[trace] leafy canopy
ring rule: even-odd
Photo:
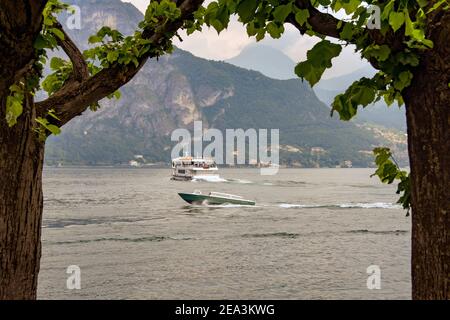
[[[260,42],[267,34],[273,38],[280,38],[285,30],[285,24],[289,23],[297,27],[302,34],[319,37],[321,41],[308,51],[307,60],[299,63],[295,70],[296,74],[307,81],[313,86],[319,81],[324,71],[332,66],[332,59],[339,55],[343,46],[351,44],[355,46],[355,51],[370,62],[379,72],[371,79],[363,79],[355,83],[345,92],[337,96],[332,104],[333,110],[338,112],[342,120],[348,120],[356,115],[358,106],[366,106],[383,98],[389,106],[396,100],[401,106],[403,102],[402,92],[411,82],[413,75],[412,70],[419,65],[419,57],[422,51],[433,48],[433,42],[425,37],[427,16],[437,10],[449,10],[448,0],[431,1],[425,0],[369,0],[365,1],[355,0],[265,0],[261,1],[247,0],[216,0],[198,12],[196,25],[188,31],[200,30],[203,23],[216,29],[219,33],[229,25],[230,15],[236,14],[241,22],[246,26],[248,35],[253,36]],[[380,7],[380,30],[371,30],[367,26],[372,18],[371,6]],[[340,20],[331,15],[340,11],[344,11],[348,18]],[[327,39],[327,35],[335,38],[334,43]],[[396,39],[388,42],[382,39]]]

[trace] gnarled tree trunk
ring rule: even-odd
[[[42,28],[43,10],[48,0],[1,0],[0,5],[0,299],[35,299],[41,251],[40,241],[43,204],[42,185],[42,172],[44,152],[44,142],[40,141],[38,135],[34,130],[36,113],[43,118],[50,110],[54,110],[59,119],[55,125],[62,126],[85,111],[89,106],[112,93],[132,79],[149,58],[157,57],[169,48],[170,40],[186,21],[192,20],[193,14],[202,4],[204,0],[184,0],[176,1],[181,12],[178,18],[168,22],[163,19],[158,25],[143,31],[142,37],[150,41],[159,50],[151,50],[139,57],[137,66],[116,63],[91,76],[83,55],[59,24],[55,23],[53,27],[64,33],[64,37],[58,37],[58,44],[68,56],[74,69],[70,77],[59,90],[47,99],[39,103],[34,103],[28,94],[23,113],[18,119],[17,124],[10,128],[5,119],[6,99],[10,86],[36,73],[35,62],[39,58],[34,46],[36,39]]]
[[[407,90],[405,97],[407,108],[408,140],[411,171],[412,201],[412,293],[413,299],[450,299],[450,162],[450,90],[449,86],[450,78],[450,11],[435,17],[429,29],[430,38],[434,41],[434,50],[426,52],[416,73],[412,84]]]
[[[24,113],[16,125],[9,128],[5,119],[5,97],[1,97],[0,114],[0,299],[36,299],[37,280],[41,253],[41,225],[43,206],[42,179],[42,172],[44,152],[44,143],[39,140],[38,135],[33,129],[34,110],[31,97],[25,104]]]

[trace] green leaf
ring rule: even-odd
[[[391,12],[389,16],[389,23],[394,31],[394,32],[396,31],[404,24],[405,20],[405,16],[403,12]]]
[[[359,90],[356,91],[353,96],[353,99],[361,105],[366,106],[373,102],[374,101],[376,92],[373,88],[364,86],[358,87]]]
[[[427,6],[428,4],[428,0],[417,0],[418,3],[421,8],[423,8]]]
[[[332,104],[332,112],[337,111],[339,114],[341,120],[349,120],[354,117],[357,113],[357,109],[359,105],[365,107],[371,103],[376,99],[379,88],[378,79],[378,75],[375,75],[372,79],[364,78],[354,82],[343,94],[338,95],[335,99]]]
[[[111,63],[115,62],[118,58],[119,57],[119,53],[116,51],[110,51],[109,53],[108,51],[107,57],[107,61]]]
[[[61,133],[61,129],[57,126],[49,123],[49,122],[47,119],[39,117],[38,117],[34,120],[43,127],[50,132],[55,135],[59,135]]]
[[[40,49],[44,49],[48,47],[48,43],[47,42],[42,34],[39,34],[36,39],[34,44],[34,48],[40,50]]]
[[[55,114],[55,110],[53,109],[52,109],[48,111],[48,115],[54,119],[59,120],[61,119]]]
[[[335,97],[333,102],[332,105],[332,115],[334,111],[338,112],[339,115],[341,120],[345,120],[345,121],[349,120],[354,117],[357,113],[357,104],[354,103],[350,101],[349,100],[344,94],[340,94]]]
[[[63,32],[60,30],[56,28],[52,28],[50,29],[51,33],[52,33],[58,37],[59,39],[64,40],[65,37]]]
[[[98,35],[93,35],[88,38],[88,42],[91,44],[99,43],[103,41],[103,37],[97,36]]]
[[[381,19],[386,20],[388,20],[391,13],[394,7],[395,1],[393,0],[389,1],[384,7],[381,15]]]
[[[62,59],[58,57],[53,57],[50,62],[50,68],[53,70],[57,70],[64,66],[66,62]]]
[[[307,21],[310,16],[309,11],[310,10],[304,9],[300,9],[295,15],[296,22],[300,24],[300,25],[304,25]]]
[[[131,60],[135,66],[137,68],[139,65],[139,61],[136,57],[132,57]]]
[[[342,8],[344,8],[345,12],[349,15],[355,11],[361,3],[361,1],[359,0],[349,0],[345,1],[341,1]]]
[[[222,22],[216,19],[214,20],[212,20],[210,24],[214,27],[215,30],[219,33],[225,29],[225,27],[222,23]]]
[[[280,38],[283,32],[284,32],[284,28],[283,25],[279,26],[274,22],[272,21],[271,23],[270,21],[266,27],[267,31],[270,35],[272,38],[276,39]]]
[[[379,46],[374,44],[367,47],[363,52],[364,57],[369,58],[375,58],[379,61],[383,61],[387,60],[389,56],[391,51],[389,47],[387,45],[383,45]]]
[[[10,127],[14,126],[17,122],[17,118],[22,114],[23,110],[22,101],[21,101],[13,96],[9,96],[7,97],[6,106],[6,118],[7,122]]]
[[[250,36],[254,36],[258,33],[259,29],[256,28],[254,23],[249,23],[246,28],[247,30],[247,34]]]
[[[399,52],[396,56],[396,58],[401,64],[406,65],[410,65],[414,67],[419,65],[419,59],[418,55],[413,53]]]
[[[413,30],[414,32],[414,27],[413,23],[410,18],[409,14],[407,10],[405,10],[405,35],[410,36],[412,36]]]
[[[58,135],[61,133],[61,129],[58,126],[50,124],[48,126],[47,124],[47,129],[54,135]]]
[[[277,6],[273,12],[273,16],[276,21],[283,23],[291,12],[292,12],[292,5],[291,3],[289,4]]]
[[[405,88],[409,86],[413,77],[413,74],[409,71],[404,71],[400,73],[397,79],[394,83],[394,87],[399,91],[401,91]]]
[[[373,150],[375,157],[375,162],[377,166],[377,170],[370,177],[378,176],[381,182],[388,184],[392,184],[395,180],[399,181],[396,193],[401,195],[397,202],[402,205],[404,209],[408,210],[408,216],[411,205],[411,195],[410,176],[406,171],[402,171],[399,167],[395,161],[389,148],[384,148],[380,147]]]
[[[306,79],[312,87],[319,81],[324,71],[328,68],[332,66],[331,61],[333,58],[339,55],[342,49],[341,45],[332,43],[327,40],[323,40],[316,44],[313,48],[308,51],[307,56],[307,60],[298,64],[295,69],[296,74],[300,77]]]
[[[237,12],[242,22],[246,23],[250,21],[254,16],[256,10],[258,6],[258,1],[252,0],[245,0],[241,2],[240,3],[237,8]]]
[[[295,71],[296,74],[303,79],[304,78],[309,82],[311,86],[313,86],[318,82],[319,82],[324,70],[319,69],[312,66],[312,64],[305,61],[306,62],[301,62],[296,66]]]
[[[344,27],[340,33],[340,37],[344,40],[351,40],[353,36],[353,27],[351,23],[346,23],[344,26]]]
[[[9,87],[10,95],[6,99],[6,113],[5,117],[8,125],[10,127],[14,126],[17,122],[18,117],[22,114],[23,110],[24,95],[24,91],[22,82],[20,86],[15,84]]]

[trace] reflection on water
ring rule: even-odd
[[[43,226],[43,254],[39,285],[39,299],[86,299],[168,299],[173,298],[212,299],[271,299],[383,299],[410,298],[410,220],[396,203],[395,187],[380,184],[376,179],[369,179],[372,169],[286,169],[273,176],[260,176],[258,170],[242,169],[220,170],[225,182],[182,182],[170,180],[170,170],[156,169],[132,169],[46,168],[44,175],[45,207]],[[195,189],[236,194],[256,201],[256,206],[223,205],[219,206],[189,206],[178,196],[177,192],[191,192]],[[82,273],[82,289],[74,291],[66,290],[66,268],[70,265],[79,265]],[[380,266],[382,274],[382,290],[368,290],[366,268],[374,264]]]

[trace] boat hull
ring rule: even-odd
[[[192,180],[192,177],[190,176],[172,176],[171,180],[180,181],[188,181]]]
[[[171,178],[171,180],[180,181],[184,181],[201,180],[206,181],[217,182],[226,181],[223,179],[218,175],[209,175],[189,176],[181,176],[173,175]]]
[[[202,204],[211,205],[233,204],[242,205],[255,205],[254,201],[247,200],[231,199],[212,196],[199,194],[179,193],[179,195],[182,199],[191,204],[204,205]]]

